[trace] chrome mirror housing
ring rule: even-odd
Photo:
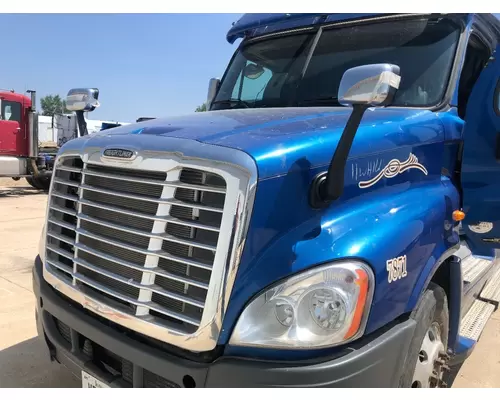
[[[71,89],[68,93],[66,99],[66,108],[71,111],[75,111],[90,112],[94,110],[100,105],[98,101],[99,91],[97,88],[78,88],[76,89]]]
[[[220,79],[216,78],[211,78],[209,82],[209,86],[208,90],[206,107],[207,111],[210,109],[211,105],[214,100],[218,90],[221,82]]]
[[[400,70],[399,66],[391,64],[384,63],[380,64],[373,64],[360,66],[349,69],[345,72],[340,83],[338,94],[339,103],[343,105],[348,105],[385,106],[390,105],[399,86],[401,78],[399,74]]]

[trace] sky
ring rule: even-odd
[[[0,69],[0,88],[24,92],[28,89],[36,89],[38,99],[49,94],[58,94],[64,98],[69,89],[77,87],[97,87],[100,91],[99,97],[100,107],[90,114],[89,118],[133,123],[139,117],[159,117],[185,114],[193,111],[206,100],[209,78],[222,76],[229,61],[237,47],[237,43],[230,45],[226,40],[226,33],[241,14],[99,14],[0,14],[0,24],[4,33]]]
[[[241,14],[0,14],[0,25],[4,34],[2,42],[2,61],[0,65],[0,88],[24,92],[28,89],[36,89],[38,99],[49,94],[58,94],[64,98],[69,89],[77,87],[97,87],[100,91],[99,100],[101,104],[88,118],[126,122],[133,122],[140,117],[160,117],[186,114],[193,111],[206,100],[209,78],[221,77],[238,43],[231,45],[226,41],[226,33]]]

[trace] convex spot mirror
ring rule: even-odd
[[[391,64],[383,63],[381,64],[373,64],[360,66],[349,69],[345,72],[339,86],[338,98],[340,104],[345,105],[387,106],[391,103],[398,88],[401,80],[399,66]]]
[[[247,65],[244,69],[243,73],[246,78],[253,80],[257,79],[264,74],[265,71],[263,67],[259,65],[252,63]]]
[[[94,110],[100,105],[98,101],[99,90],[95,88],[78,88],[76,89],[71,89],[68,93],[66,99],[66,108],[71,111],[79,111],[90,112]]]

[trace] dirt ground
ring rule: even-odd
[[[36,255],[47,199],[46,195],[30,187],[23,178],[16,182],[9,178],[0,178],[0,387],[78,387],[82,384],[63,367],[50,362],[44,345],[37,337],[34,315],[35,301],[32,291],[31,276],[32,263]],[[500,312],[496,312],[488,324],[474,352],[456,373],[453,387],[500,387]]]

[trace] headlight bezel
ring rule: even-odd
[[[240,347],[252,347],[265,349],[288,350],[313,350],[340,346],[360,338],[364,334],[369,316],[375,289],[375,274],[370,265],[360,259],[342,259],[316,265],[274,282],[255,295],[246,303],[235,324],[229,339],[229,345]],[[333,335],[328,336],[328,340],[307,343],[302,340],[291,339],[287,342],[280,339],[269,337],[267,344],[265,338],[258,340],[247,340],[244,335],[245,324],[249,324],[253,317],[247,314],[254,312],[256,316],[259,310],[269,305],[278,296],[273,296],[274,292],[283,286],[293,287],[323,274],[324,281],[319,284],[308,285],[305,289],[306,294],[321,287],[339,292],[339,287],[332,287],[333,283],[324,278],[325,273],[355,273],[358,278],[344,285],[356,285],[359,290],[356,294],[354,306],[349,309],[348,325],[344,325],[337,333],[345,332],[346,337],[341,340],[337,338],[332,342]],[[263,321],[259,320],[259,324],[250,324],[258,330],[266,328]],[[296,304],[298,310],[305,295]],[[352,326],[356,328],[353,332]]]

